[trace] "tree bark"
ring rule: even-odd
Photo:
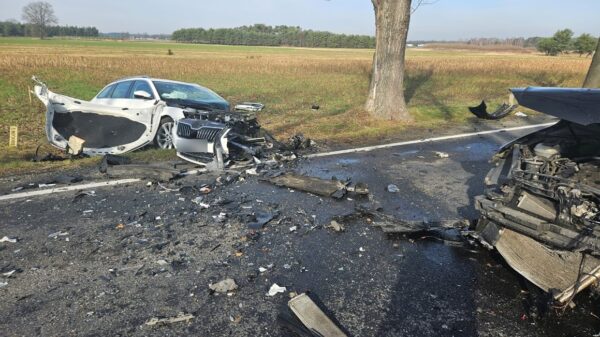
[[[405,51],[411,13],[411,0],[372,0],[376,19],[376,50],[373,61],[372,74],[367,102],[364,107],[371,115],[377,118],[389,120],[411,120],[404,96]]]
[[[600,38],[599,40],[596,51],[593,57],[592,62],[588,71],[583,87],[588,88],[600,88]]]

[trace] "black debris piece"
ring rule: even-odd
[[[503,118],[507,116],[516,109],[519,105],[510,105],[504,102],[497,110],[492,113],[487,113],[487,104],[482,100],[481,104],[475,107],[469,107],[469,111],[473,114],[478,118],[488,120],[498,120]]]

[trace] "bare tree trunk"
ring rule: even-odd
[[[584,82],[583,87],[588,88],[600,88],[600,38],[599,40],[596,51],[593,57],[592,62],[588,71],[588,73]]]
[[[376,22],[376,51],[374,56],[372,74],[368,98],[364,108],[372,115],[377,118],[389,120],[412,120],[405,102],[403,84],[405,68],[405,51],[411,13],[411,0],[372,0],[375,12]]]

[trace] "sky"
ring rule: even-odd
[[[172,0],[165,1],[145,0],[45,0],[52,4],[60,25],[95,26],[102,32],[161,33],[171,34],[175,29],[196,27],[211,28],[233,27],[258,23],[297,26],[307,29],[322,30],[340,33],[374,35],[374,14],[371,1],[367,0]],[[549,36],[559,29],[570,28],[577,34],[586,33],[600,36],[600,0],[439,0],[435,4],[423,6],[413,14],[408,40],[457,40],[478,37],[514,37]],[[0,20],[15,19],[21,21],[22,7],[32,0],[0,0]]]

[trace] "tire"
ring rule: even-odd
[[[164,149],[174,149],[172,138],[172,129],[174,125],[174,121],[169,117],[163,117],[160,121],[160,123],[154,139],[154,145],[159,148]]]

